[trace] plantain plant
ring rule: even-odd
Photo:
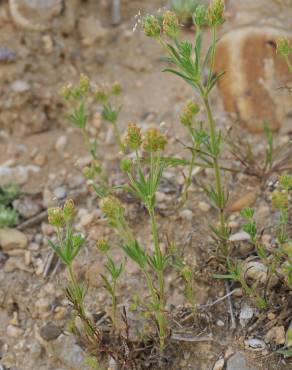
[[[225,208],[227,200],[227,195],[224,189],[219,159],[222,149],[222,133],[217,129],[210,104],[210,95],[218,80],[223,76],[223,72],[216,75],[214,72],[215,54],[217,42],[217,28],[224,23],[224,4],[222,0],[214,0],[207,9],[204,5],[198,5],[193,15],[193,20],[196,27],[195,39],[193,43],[178,39],[182,28],[175,13],[167,11],[162,18],[151,15],[145,16],[142,23],[145,34],[156,39],[167,53],[167,57],[162,59],[172,66],[163,70],[179,77],[192,87],[199,96],[204,106],[208,119],[208,130],[202,125],[196,124],[193,119],[197,112],[197,103],[188,103],[181,117],[181,121],[188,129],[192,141],[190,169],[185,188],[185,199],[190,181],[191,171],[194,164],[196,154],[203,167],[212,167],[214,172],[215,184],[210,186],[204,186],[204,190],[218,211],[218,225],[210,226],[219,243],[221,252],[226,257],[229,251],[226,244],[230,231],[227,225]],[[202,29],[205,25],[211,28],[212,40],[205,57],[202,54]],[[209,69],[206,78],[205,69]]]

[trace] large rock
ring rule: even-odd
[[[216,72],[222,71],[226,72],[219,82],[219,88],[222,94],[225,108],[229,113],[234,113],[235,117],[245,125],[250,132],[263,132],[263,121],[266,120],[270,123],[272,130],[278,130],[283,120],[292,109],[291,94],[285,87],[288,83],[292,81],[291,75],[285,62],[282,57],[276,54],[276,44],[277,40],[284,37],[292,40],[292,33],[281,28],[265,26],[266,27],[249,26],[245,26],[227,32],[220,40],[216,54]]]
[[[3,228],[5,229],[0,229],[0,245],[4,251],[8,251],[14,249],[24,249],[27,245],[27,241],[28,243],[27,237],[21,232],[16,229],[8,228]]]

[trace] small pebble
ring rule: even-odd
[[[23,330],[20,328],[13,325],[8,325],[6,331],[6,332],[8,336],[9,337],[14,338],[18,338],[23,334]]]
[[[64,151],[68,141],[67,136],[63,135],[61,136],[57,139],[57,140],[55,144],[55,150],[61,155],[65,154],[64,153]]]
[[[201,211],[205,212],[209,212],[211,208],[211,206],[207,203],[202,201],[198,203],[198,206]]]
[[[180,214],[179,214],[182,219],[184,219],[188,221],[192,221],[193,217],[193,212],[189,209],[185,209],[181,211]]]

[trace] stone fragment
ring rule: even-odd
[[[207,203],[202,201],[198,203],[198,205],[199,209],[203,211],[204,212],[209,212],[211,208],[211,206]]]
[[[257,193],[254,191],[252,191],[247,193],[235,200],[228,206],[228,210],[231,212],[238,212],[242,210],[243,208],[252,206],[255,202],[257,198]]]
[[[40,334],[43,339],[47,341],[51,341],[57,339],[62,332],[63,331],[62,328],[52,323],[49,323],[45,325],[40,329]]]
[[[6,331],[6,332],[8,336],[9,337],[14,338],[18,338],[23,334],[23,330],[20,328],[13,325],[8,325]]]
[[[28,82],[21,80],[15,80],[10,86],[11,90],[16,93],[23,93],[29,91],[31,87],[30,86]]]
[[[4,229],[0,229],[0,245],[4,251],[15,249],[22,249],[26,248],[28,241],[26,235],[20,231],[16,229],[10,228],[2,228]]]
[[[0,63],[11,63],[16,61],[17,57],[17,55],[15,51],[9,48],[5,47],[0,47]]]
[[[83,17],[80,19],[78,29],[80,34],[82,38],[82,43],[85,45],[91,45],[97,41],[101,41],[102,40],[107,36],[108,32],[102,25],[100,21],[95,17],[94,16],[91,16],[87,17]]]
[[[3,271],[8,273],[12,272],[16,270],[19,270],[27,272],[32,273],[32,270],[27,267],[24,263],[23,258],[21,258],[13,256],[14,257],[10,257],[5,263],[3,269]]]
[[[287,38],[292,40],[292,33],[280,27],[264,26],[244,26],[239,28],[230,30],[221,38],[216,51],[216,72],[225,71],[225,75],[220,79],[218,85],[223,97],[224,104],[227,111],[235,115],[249,131],[254,133],[263,132],[263,121],[267,120],[273,130],[278,130],[285,117],[288,117],[291,107],[291,94],[287,88],[279,89],[279,87],[287,86],[291,80],[291,75],[287,65],[281,56],[277,55],[276,50],[276,43],[279,38]]]
[[[188,221],[192,221],[193,217],[193,212],[189,209],[186,209],[182,210],[179,214],[182,219],[184,219]]]
[[[9,4],[11,16],[15,24],[22,28],[27,29],[33,31],[44,31],[52,26],[52,22],[56,16],[60,15],[63,7],[63,4],[61,0],[10,0]]]
[[[222,370],[224,368],[225,360],[222,358],[217,361],[216,362],[213,368],[213,370]]]
[[[269,330],[265,336],[265,342],[267,343],[271,343],[271,342],[278,345],[281,345],[285,343],[285,330],[284,326],[275,326]]]

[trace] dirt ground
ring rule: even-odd
[[[0,370],[61,370],[88,369],[82,365],[83,351],[63,334],[44,339],[41,328],[51,323],[66,332],[70,316],[70,311],[62,289],[65,274],[62,266],[54,270],[57,262],[54,257],[46,271],[51,253],[47,240],[53,232],[42,212],[49,206],[60,203],[66,197],[74,196],[79,209],[77,228],[89,235],[87,245],[78,258],[75,268],[80,277],[84,277],[89,281],[88,312],[97,313],[103,310],[109,301],[98,276],[102,269],[102,259],[94,247],[95,241],[106,235],[115,246],[118,238],[106,227],[93,192],[88,190],[79,168],[88,162],[88,154],[80,134],[66,122],[64,104],[57,92],[65,83],[77,81],[81,71],[97,84],[119,81],[123,89],[120,126],[123,131],[129,122],[137,122],[144,127],[160,125],[170,140],[167,150],[169,154],[184,158],[188,155],[179,142],[187,142],[187,134],[177,120],[184,105],[193,95],[192,90],[177,78],[161,72],[163,67],[160,46],[144,36],[140,30],[132,31],[139,13],[150,13],[166,5],[166,1],[122,1],[122,23],[115,27],[111,26],[109,9],[105,1],[78,1],[74,15],[64,15],[64,11],[51,16],[52,27],[40,32],[26,30],[16,25],[10,14],[7,1],[0,1],[0,48],[9,48],[13,62],[0,62],[0,165],[16,168],[15,176],[28,200],[28,208],[34,204],[38,207],[34,214],[41,215],[38,222],[22,229],[29,239],[27,250],[8,255],[0,250]],[[272,351],[270,345],[260,350],[246,346],[246,339],[262,339],[267,330],[265,322],[251,332],[237,324],[236,329],[232,328],[227,299],[201,312],[202,317],[199,323],[190,323],[189,329],[193,336],[209,336],[210,340],[193,343],[183,342],[173,343],[172,352],[178,352],[170,358],[167,367],[174,370],[210,370],[220,358],[224,358],[228,370],[252,369],[273,370],[291,369],[291,362]],[[197,273],[196,298],[199,305],[206,305],[227,293],[224,283],[213,280],[208,266],[212,240],[208,235],[208,223],[216,217],[216,213],[199,187],[195,175],[186,209],[191,212],[171,213],[174,196],[183,180],[183,173],[169,169],[159,192],[159,221],[161,239],[166,247],[168,239],[178,244]],[[227,22],[222,28],[222,33],[244,24],[270,24],[285,27],[291,31],[291,3],[287,1],[257,0],[229,0],[227,4]],[[249,175],[229,175],[231,203],[251,193],[259,224],[272,223],[274,215],[270,210],[270,191],[267,185],[275,179],[275,173],[263,184]],[[118,161],[120,154],[114,141],[112,127],[105,127],[98,110],[92,108],[90,131],[105,144],[100,149],[113,182],[119,182]],[[216,89],[211,98],[216,120],[224,130],[232,125],[234,134],[248,138],[258,153],[264,151],[263,136],[249,134],[239,123],[233,122],[224,110],[220,93]],[[132,297],[138,292],[144,297],[143,283],[135,266],[129,263],[121,283],[120,306],[130,307]],[[128,217],[135,232],[147,245],[151,244],[150,228],[145,211],[136,203],[128,199]],[[167,278],[167,287],[170,292],[167,305],[170,311],[184,305],[183,282],[169,271]],[[91,16],[101,21],[95,41],[90,40],[92,32],[81,25]],[[283,143],[292,136],[292,128],[287,123],[276,135],[276,142]],[[290,313],[285,319],[285,326],[291,316],[291,293],[287,292],[286,302],[275,303],[274,311],[279,312],[282,303]],[[238,212],[232,212],[230,219],[234,233],[240,229],[241,218]],[[240,352],[247,364],[231,367],[228,359]],[[237,322],[239,313],[245,301],[240,297],[232,296]],[[207,171],[197,171],[203,180],[212,179],[212,174]],[[114,257],[122,259],[121,251],[114,248]],[[187,29],[184,35],[190,39],[194,35]],[[18,328],[12,334],[8,329],[9,325]],[[260,312],[255,313],[256,318],[260,318]],[[25,214],[20,221],[25,221]]]

